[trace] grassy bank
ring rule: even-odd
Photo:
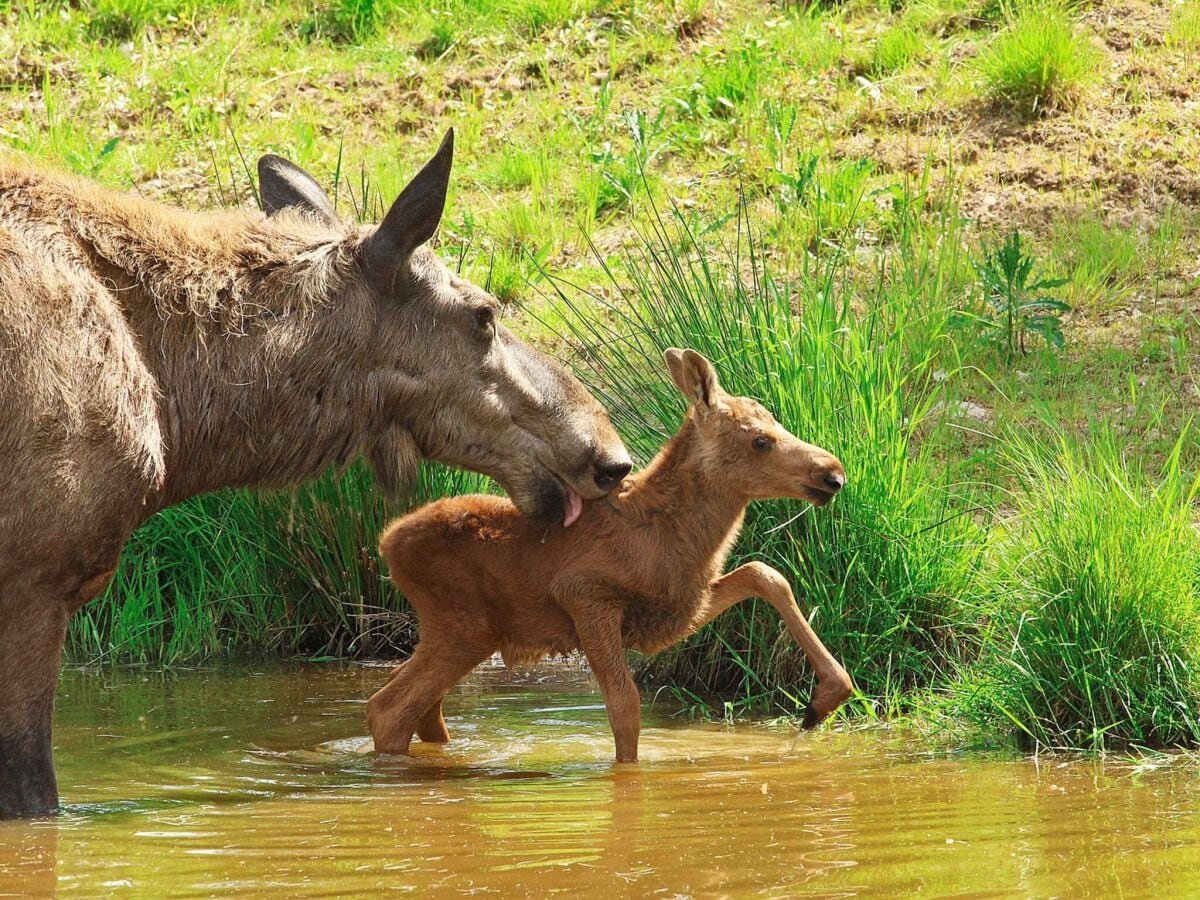
[[[1094,747],[1191,743],[1197,739],[1197,566],[1191,539],[1197,446],[1186,422],[1195,402],[1195,302],[1200,284],[1200,145],[1186,115],[1200,82],[1197,5],[921,0],[892,8],[872,3],[773,5],[708,1],[459,0],[433,8],[404,0],[260,3],[244,0],[93,0],[76,4],[0,3],[0,142],[13,151],[192,208],[254,203],[249,171],[258,152],[280,152],[313,169],[349,216],[373,218],[450,123],[459,131],[459,162],[441,248],[507,303],[513,327],[574,362],[644,460],[675,427],[682,410],[658,363],[665,345],[691,345],[716,360],[727,388],[762,398],[795,433],[838,452],[852,474],[848,492],[827,510],[766,503],[751,513],[736,557],[764,559],[788,574],[820,634],[857,677],[856,713],[891,716],[934,698],[960,720],[1029,745]],[[403,652],[413,633],[402,603],[380,579],[374,539],[389,514],[358,467],[287,495],[205,497],[163,514],[138,533],[112,590],[72,623],[72,659],[166,661],[242,652],[362,655]],[[747,604],[645,670],[699,707],[719,695],[744,710],[792,712],[808,693],[806,670],[769,609]],[[479,480],[430,467],[419,497],[476,488]]]

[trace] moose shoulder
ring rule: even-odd
[[[611,491],[629,470],[629,458],[600,406],[568,372],[518,340],[497,321],[495,300],[445,267],[425,246],[442,216],[453,155],[452,133],[399,196],[378,228],[342,223],[317,183],[300,169],[273,155],[260,160],[261,195],[266,213],[189,213],[58,174],[0,162],[0,558],[0,818],[50,812],[58,806],[51,752],[51,719],[61,649],[69,615],[104,590],[130,531],[156,511],[198,493],[231,486],[280,486],[295,483],[364,453],[387,490],[403,493],[424,457],[494,476],[524,512],[572,520],[584,499]]]

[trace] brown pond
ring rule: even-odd
[[[1005,896],[1200,896],[1200,767],[1184,757],[1163,765],[931,754],[919,740],[882,730],[801,734],[782,727],[697,725],[670,718],[668,707],[647,705],[641,765],[614,769],[602,706],[584,678],[555,669],[519,678],[484,670],[446,703],[453,743],[444,749],[418,747],[419,759],[381,758],[365,752],[363,696],[385,679],[385,668],[309,665],[246,670],[68,672],[60,696],[56,739],[66,813],[54,822],[0,823],[0,893],[175,895],[342,895],[400,891],[428,894],[619,896]]]

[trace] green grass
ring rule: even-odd
[[[1120,305],[1146,269],[1145,248],[1138,232],[1133,229],[1108,224],[1096,217],[1085,214],[1063,220],[1055,227],[1053,252],[1070,281],[1067,291],[1073,305],[1098,309],[1110,309]]]
[[[1200,3],[1195,0],[1188,0],[1173,7],[1167,37],[1167,41],[1171,46],[1181,48],[1187,51],[1195,51],[1200,49]]]
[[[959,688],[966,709],[991,731],[1010,732],[1024,747],[1095,750],[1194,745],[1200,740],[1200,545],[1192,516],[1198,482],[1182,470],[1179,452],[1192,435],[1182,435],[1157,478],[1147,476],[1137,460],[1137,444],[1101,422],[1094,441],[1084,446],[1066,437],[1049,444],[1014,438],[1006,453],[1021,487],[1014,494],[1015,517],[997,534],[994,629],[983,658]]]
[[[334,0],[321,4],[299,24],[299,34],[310,39],[325,39],[335,43],[348,44],[359,43],[371,37],[379,27],[382,18],[388,7],[395,5],[387,0]]]
[[[260,654],[358,656],[401,652],[411,647],[415,625],[385,581],[376,549],[378,535],[395,510],[388,510],[365,467],[358,464],[342,475],[331,473],[294,492],[258,495],[234,491],[196,498],[158,514],[133,535],[108,592],[72,618],[66,654],[79,662],[132,662],[166,664],[217,656]],[[445,495],[489,489],[484,478],[429,465],[423,468],[412,503]]]
[[[1064,615],[1034,579],[1026,592],[992,574],[1014,568],[1012,541],[1065,540],[1033,506],[1013,456],[1053,469],[1063,434],[1083,473],[1115,469],[1135,496],[1200,468],[1200,444],[1179,447],[1177,475],[1161,476],[1195,400],[1199,226],[1194,208],[1195,3],[1125,6],[955,0],[820,4],[695,0],[445,0],[278,0],[0,0],[0,148],[191,209],[253,204],[253,159],[277,151],[312,170],[347,217],[373,221],[453,124],[459,149],[440,251],[511,306],[515,328],[562,356],[570,328],[585,372],[643,458],[673,429],[681,410],[656,355],[665,343],[689,343],[713,356],[730,386],[763,397],[790,427],[845,457],[853,487],[827,510],[764,503],[752,513],[737,558],[761,557],[784,570],[864,692],[852,710],[891,713],[949,682],[1004,685],[1003,708],[1041,710],[1020,721],[1049,746],[1180,741],[1187,730],[1155,708],[1074,699],[1075,732],[1041,708],[1064,677],[1045,668],[1022,689],[1000,677],[1053,659],[1049,615],[1021,623],[1019,609]],[[363,470],[356,468],[293,493],[198,498],[149,522],[130,545],[114,588],[72,623],[71,658],[170,662],[234,653],[357,655],[405,651],[413,625],[382,578],[372,549],[387,514]],[[654,666],[683,695],[790,712],[809,677],[769,610],[749,605]],[[972,263],[995,236],[1016,231],[1041,271],[1069,277],[1063,347],[998,348],[983,329],[951,328],[956,310],[975,309],[985,286]],[[1163,509],[1095,537],[1122,541],[1149,558],[1178,525]],[[1148,696],[1181,696],[1183,648],[1168,641],[1150,647],[1170,664],[1137,676]],[[421,497],[477,487],[479,480],[430,468]],[[1130,437],[1121,465],[1092,445],[1098,420]],[[1088,589],[1135,608],[1149,574]],[[1054,550],[1059,581],[1088,574],[1085,557]],[[985,718],[995,733],[1019,733],[994,703]],[[1134,676],[1116,668],[1087,670],[1090,685]],[[1094,610],[1097,634],[1122,636]],[[1112,740],[1088,737],[1120,719]]]
[[[829,649],[850,665],[863,700],[890,711],[901,705],[904,691],[935,681],[963,651],[975,628],[959,598],[969,595],[982,535],[971,519],[971,503],[950,468],[935,457],[929,435],[946,426],[936,413],[936,335],[948,319],[947,311],[927,309],[917,289],[919,269],[940,264],[936,249],[905,233],[909,250],[873,285],[849,283],[846,257],[836,253],[787,278],[768,263],[743,209],[741,240],[723,250],[705,243],[680,215],[657,223],[633,256],[625,259],[613,287],[626,289],[618,300],[570,308],[565,315],[582,367],[640,458],[650,457],[682,418],[682,401],[663,372],[662,351],[669,346],[692,347],[714,360],[726,391],[760,398],[795,434],[835,452],[854,475],[840,500],[824,511],[785,502],[753,505],[733,562],[761,558],[785,572]],[[738,697],[744,707],[795,712],[808,696],[810,671],[767,604],[745,604],[685,645],[649,663],[651,676],[697,695],[718,693]],[[854,309],[858,288],[866,290],[865,309]]]
[[[888,76],[925,57],[928,51],[928,40],[924,32],[911,26],[902,24],[885,30],[877,40],[873,50],[869,70],[871,76],[877,78]]]
[[[1099,60],[1097,52],[1078,30],[1065,5],[1057,0],[1022,4],[1009,16],[1006,26],[994,39],[981,56],[978,66],[988,91],[993,98],[1023,113],[1036,114],[1055,110],[1072,104],[1095,75]]]

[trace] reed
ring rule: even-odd
[[[977,627],[958,600],[971,592],[982,537],[952,467],[935,457],[938,433],[947,426],[939,411],[940,387],[931,374],[943,351],[948,310],[930,302],[928,283],[939,280],[953,234],[926,241],[902,224],[895,244],[913,252],[894,254],[872,280],[854,274],[841,254],[810,258],[803,272],[776,274],[761,250],[744,208],[736,245],[709,247],[681,214],[658,215],[635,249],[608,273],[613,290],[580,302],[575,291],[560,290],[558,320],[577,353],[577,369],[605,402],[634,453],[645,461],[675,429],[684,411],[679,394],[661,374],[662,351],[669,346],[693,347],[716,363],[727,391],[759,398],[794,433],[834,452],[846,465],[850,485],[829,509],[816,510],[795,502],[752,505],[732,566],[744,555],[762,559],[786,574],[826,645],[849,667],[868,709],[889,710],[901,705],[904,691],[933,682],[966,652]],[[809,672],[768,605],[744,604],[677,649],[646,663],[645,674],[693,698],[719,694],[747,708],[794,711],[810,689]],[[854,302],[860,287],[869,291],[861,304]]]

